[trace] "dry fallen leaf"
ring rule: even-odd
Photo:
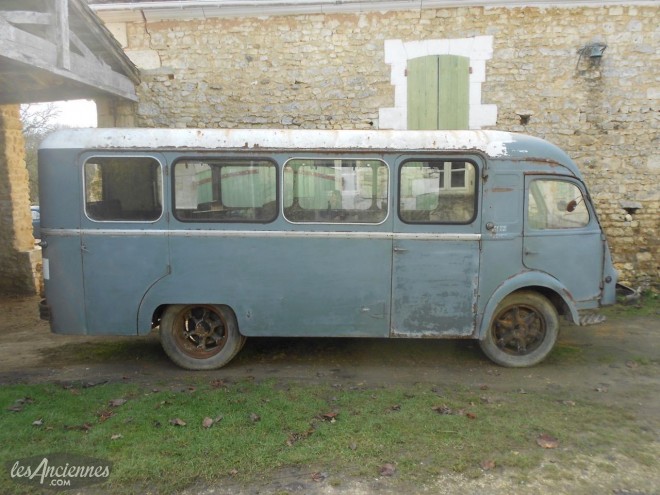
[[[314,433],[315,429],[311,426],[307,431],[303,432],[296,432],[290,433],[288,438],[286,442],[287,446],[291,447],[299,441],[303,440],[307,438]]]
[[[205,417],[202,422],[202,426],[205,428],[209,428],[214,424],[214,420],[213,419],[209,417]]]
[[[325,413],[321,414],[320,418],[324,421],[328,421],[332,423],[335,423],[339,414],[340,413],[334,412],[327,412],[329,413]]]
[[[548,434],[542,434],[537,437],[536,443],[541,447],[547,449],[556,449],[559,445],[559,440],[556,438]]]
[[[326,479],[328,475],[326,474],[328,473],[320,472],[314,472],[313,474],[312,472],[311,479],[315,482],[320,482]]]
[[[93,426],[89,423],[84,423],[81,425],[76,425],[72,426],[66,425],[64,426],[65,430],[78,430],[86,432],[90,430]]]
[[[490,459],[486,459],[488,460],[483,460],[480,464],[481,468],[486,471],[494,469],[496,466],[496,462]]]
[[[123,436],[122,434],[115,434],[111,436],[111,440],[116,440],[124,437]]]
[[[24,406],[28,404],[32,404],[34,401],[32,398],[28,397],[22,397],[24,398],[17,399],[12,406],[6,409],[13,412],[20,412],[22,411]]]
[[[396,468],[393,464],[389,463],[387,463],[380,467],[380,475],[383,476],[393,476],[396,470]]]
[[[162,407],[171,405],[172,403],[172,402],[168,400],[163,400],[165,401],[162,401],[154,407],[156,408],[154,409],[158,409]]]
[[[175,418],[170,420],[169,423],[174,426],[186,426],[186,422],[179,418]]]
[[[103,410],[98,413],[99,422],[104,422],[114,415],[114,412],[110,410]]]
[[[40,419],[33,421],[32,424],[34,426],[42,426],[43,424],[43,420],[41,417]]]
[[[444,405],[439,405],[441,406],[433,406],[432,409],[433,410],[439,414],[448,415],[450,415],[454,412],[448,406]]]
[[[112,407],[118,407],[125,404],[128,401],[125,399],[114,399],[110,401],[109,404]]]
[[[250,413],[250,420],[254,423],[258,422],[262,419],[261,418],[258,414],[254,413]]]
[[[476,414],[471,412],[467,412],[466,415],[467,418],[470,419],[476,419],[477,417],[477,415]]]
[[[108,380],[101,380],[97,382],[87,382],[82,384],[82,388],[91,388],[108,383]]]

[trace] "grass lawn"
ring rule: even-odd
[[[280,468],[295,467],[334,476],[376,477],[385,464],[394,466],[398,479],[416,482],[445,471],[461,472],[476,477],[493,466],[530,468],[545,460],[581,453],[624,451],[645,464],[655,462],[653,452],[643,447],[653,439],[634,426],[634,417],[624,410],[591,403],[572,397],[542,393],[495,393],[486,389],[436,389],[425,384],[405,389],[351,389],[330,385],[283,385],[275,381],[226,383],[221,381],[200,383],[192,379],[188,385],[147,389],[123,383],[105,384],[87,388],[52,384],[7,386],[0,389],[0,449],[4,462],[46,453],[63,452],[111,460],[114,468],[105,487],[116,493],[140,493],[147,488],[161,492],[174,492],[195,483],[218,481],[229,477],[240,483],[266,479]],[[0,481],[0,493],[34,493],[34,488],[11,481],[6,468]],[[537,442],[543,433],[559,443],[551,449],[541,448]]]

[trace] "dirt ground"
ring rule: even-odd
[[[177,368],[165,357],[156,336],[119,338],[65,336],[51,334],[47,323],[38,319],[37,298],[0,298],[0,384],[81,381],[90,383],[127,380],[154,385],[188,380],[192,375],[233,380],[274,378],[302,382],[319,382],[381,386],[422,383],[467,386],[486,386],[494,390],[524,390],[541,392],[561,387],[590,400],[613,405],[626,404],[639,418],[639,427],[654,432],[657,445],[660,435],[660,316],[617,316],[600,325],[585,327],[563,325],[557,349],[547,360],[534,368],[512,369],[498,367],[484,357],[476,343],[468,341],[357,339],[287,339],[261,338],[249,339],[243,351],[225,368],[210,372],[188,372]],[[441,475],[426,486],[406,487],[408,493],[460,494],[557,493],[597,493],[623,495],[660,494],[660,462],[654,467],[644,466],[628,458],[610,456],[606,458],[584,458],[559,468],[574,474],[549,481],[533,471],[526,474],[522,485],[518,473],[494,471],[473,480],[459,474]],[[197,487],[186,490],[185,495],[238,494],[379,494],[400,493],[403,488],[391,479],[347,480],[338,486],[310,481],[308,473],[292,471],[250,487],[233,486]]]

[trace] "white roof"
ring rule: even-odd
[[[516,134],[499,131],[412,131],[378,130],[367,131],[355,130],[293,130],[271,129],[164,129],[142,128],[91,128],[87,129],[69,129],[56,132],[45,138],[40,147],[44,149],[190,149],[198,150],[241,149],[257,150],[262,149],[331,150],[478,150],[492,157],[507,156],[507,144],[515,141]]]

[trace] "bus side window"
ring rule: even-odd
[[[568,181],[556,180],[537,179],[530,183],[527,206],[528,228],[535,230],[564,229],[585,227],[589,222],[589,214],[581,191],[576,185]]]
[[[450,224],[454,223],[461,224],[469,223],[474,219],[476,211],[476,167],[472,162],[466,161],[431,160],[427,161],[407,161],[400,167],[399,206],[400,217],[405,223],[422,224]]]
[[[93,220],[100,221],[154,221],[161,217],[162,211],[162,182],[160,165],[158,161],[150,157],[112,156],[114,157],[93,157],[87,160],[84,165],[85,189],[85,210],[88,217]]]
[[[243,159],[244,160],[214,159],[210,160],[187,160],[177,162],[174,166],[174,200],[175,204],[174,215],[179,221],[194,222],[253,222],[264,223],[273,221],[277,215],[277,189],[276,166],[272,161]]]
[[[383,222],[388,214],[388,193],[389,175],[387,164],[378,160],[333,159],[290,159],[283,168],[284,194],[284,214],[287,220],[296,223],[350,223],[377,224]]]

